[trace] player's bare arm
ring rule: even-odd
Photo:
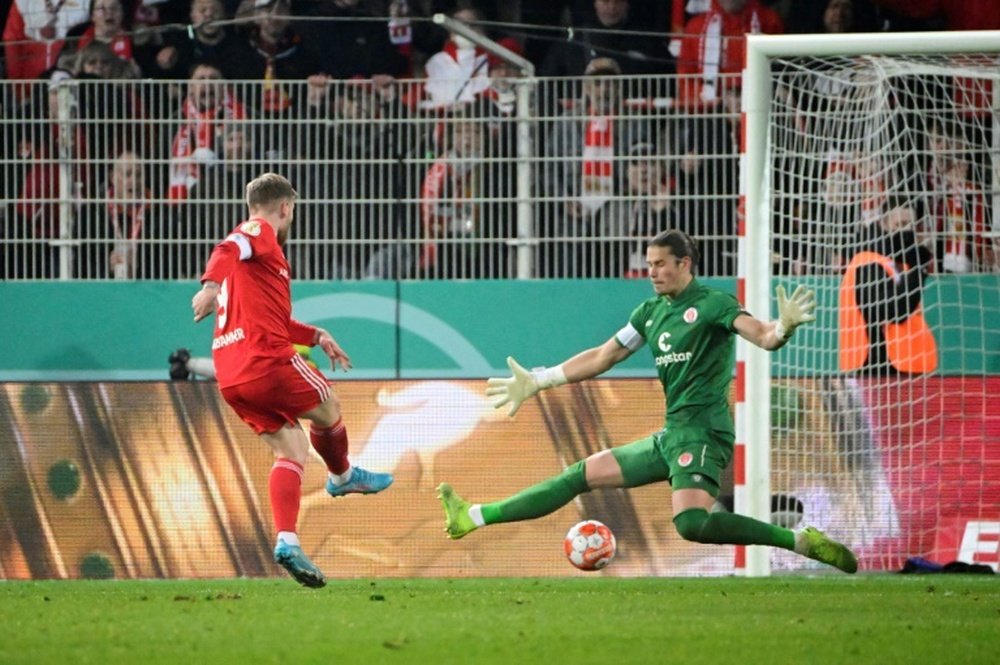
[[[603,344],[583,351],[564,362],[561,366],[567,382],[572,383],[586,380],[598,376],[629,357],[633,352],[623,345],[613,336]]]
[[[315,345],[320,347],[329,358],[333,369],[336,370],[338,362],[344,371],[348,371],[353,366],[350,358],[329,332],[323,329],[318,329],[316,334]]]
[[[202,284],[202,289],[197,292],[192,300],[192,306],[194,313],[194,321],[198,322],[214,312],[216,307],[216,301],[220,288],[219,284],[211,280],[207,280]]]
[[[740,336],[757,346],[763,349],[771,351],[776,350],[785,344],[788,340],[778,337],[775,331],[776,321],[763,322],[748,314],[743,314],[736,318],[733,325]]]
[[[778,286],[776,292],[779,314],[778,320],[763,322],[748,314],[741,315],[735,319],[733,326],[741,336],[762,349],[772,351],[780,348],[786,344],[798,326],[815,320],[815,293],[800,284],[789,298],[783,286]]]

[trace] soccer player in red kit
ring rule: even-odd
[[[292,223],[297,193],[286,178],[269,172],[252,180],[245,189],[250,218],[240,224],[214,249],[201,278],[202,288],[191,300],[196,322],[216,311],[216,326],[212,347],[217,381],[225,401],[274,451],[276,460],[269,477],[269,496],[278,539],[273,556],[299,583],[313,588],[326,585],[323,574],[302,551],[296,530],[304,465],[311,445],[323,459],[329,471],[326,489],[334,497],[352,493],[371,494],[385,489],[394,481],[390,474],[376,473],[351,465],[348,459],[348,438],[341,416],[341,404],[324,376],[297,353],[292,344],[320,346],[330,359],[334,370],[339,362],[345,371],[352,366],[349,357],[327,331],[291,319],[290,268],[282,249]],[[308,438],[299,423],[300,417],[312,421]]]

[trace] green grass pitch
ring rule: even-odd
[[[813,577],[678,579],[622,579],[606,577],[558,579],[501,579],[335,580],[322,590],[307,590],[286,579],[195,581],[82,581],[0,582],[0,663],[184,663],[320,663],[324,664],[439,663],[686,663],[745,665],[890,663],[950,665],[1000,663],[1000,578],[993,576],[829,576]]]

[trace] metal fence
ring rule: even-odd
[[[247,181],[267,170],[285,174],[300,193],[295,222],[286,250],[297,279],[404,279],[618,277],[644,274],[644,239],[664,228],[679,227],[702,239],[704,275],[735,274],[738,109],[727,102],[683,107],[672,102],[677,77],[587,77],[571,79],[495,79],[475,103],[431,105],[423,81],[225,81],[213,67],[198,67],[188,81],[82,80],[2,82],[3,279],[196,279],[212,247],[247,215],[242,194]]]

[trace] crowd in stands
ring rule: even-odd
[[[531,62],[538,77],[568,77],[538,89],[534,234],[540,241],[535,274],[544,277],[614,277],[643,275],[642,239],[673,225],[703,239],[706,274],[734,275],[737,217],[740,82],[746,33],[826,33],[950,29],[1000,29],[1000,3],[992,0],[560,0],[515,3],[493,0],[14,0],[5,3],[2,103],[4,230],[7,239],[76,239],[75,278],[196,277],[203,256],[176,248],[191,239],[205,252],[242,217],[242,186],[264,167],[280,168],[312,205],[302,206],[298,234],[337,241],[320,249],[293,247],[291,260],[301,276],[319,278],[510,277],[517,236],[515,86],[520,68],[427,19],[442,11]],[[935,246],[937,270],[959,272],[998,269],[986,211],[967,161],[941,158],[928,167],[928,187],[949,192],[937,211],[942,234],[963,215],[965,231]],[[8,277],[54,277],[59,273],[59,243],[52,242],[4,273]],[[70,93],[76,123],[66,124],[67,81],[108,81]],[[74,211],[74,229],[66,229],[60,199],[67,195],[88,202]],[[954,155],[964,138],[943,126],[937,140]],[[660,112],[657,99],[669,99],[674,113]]]

